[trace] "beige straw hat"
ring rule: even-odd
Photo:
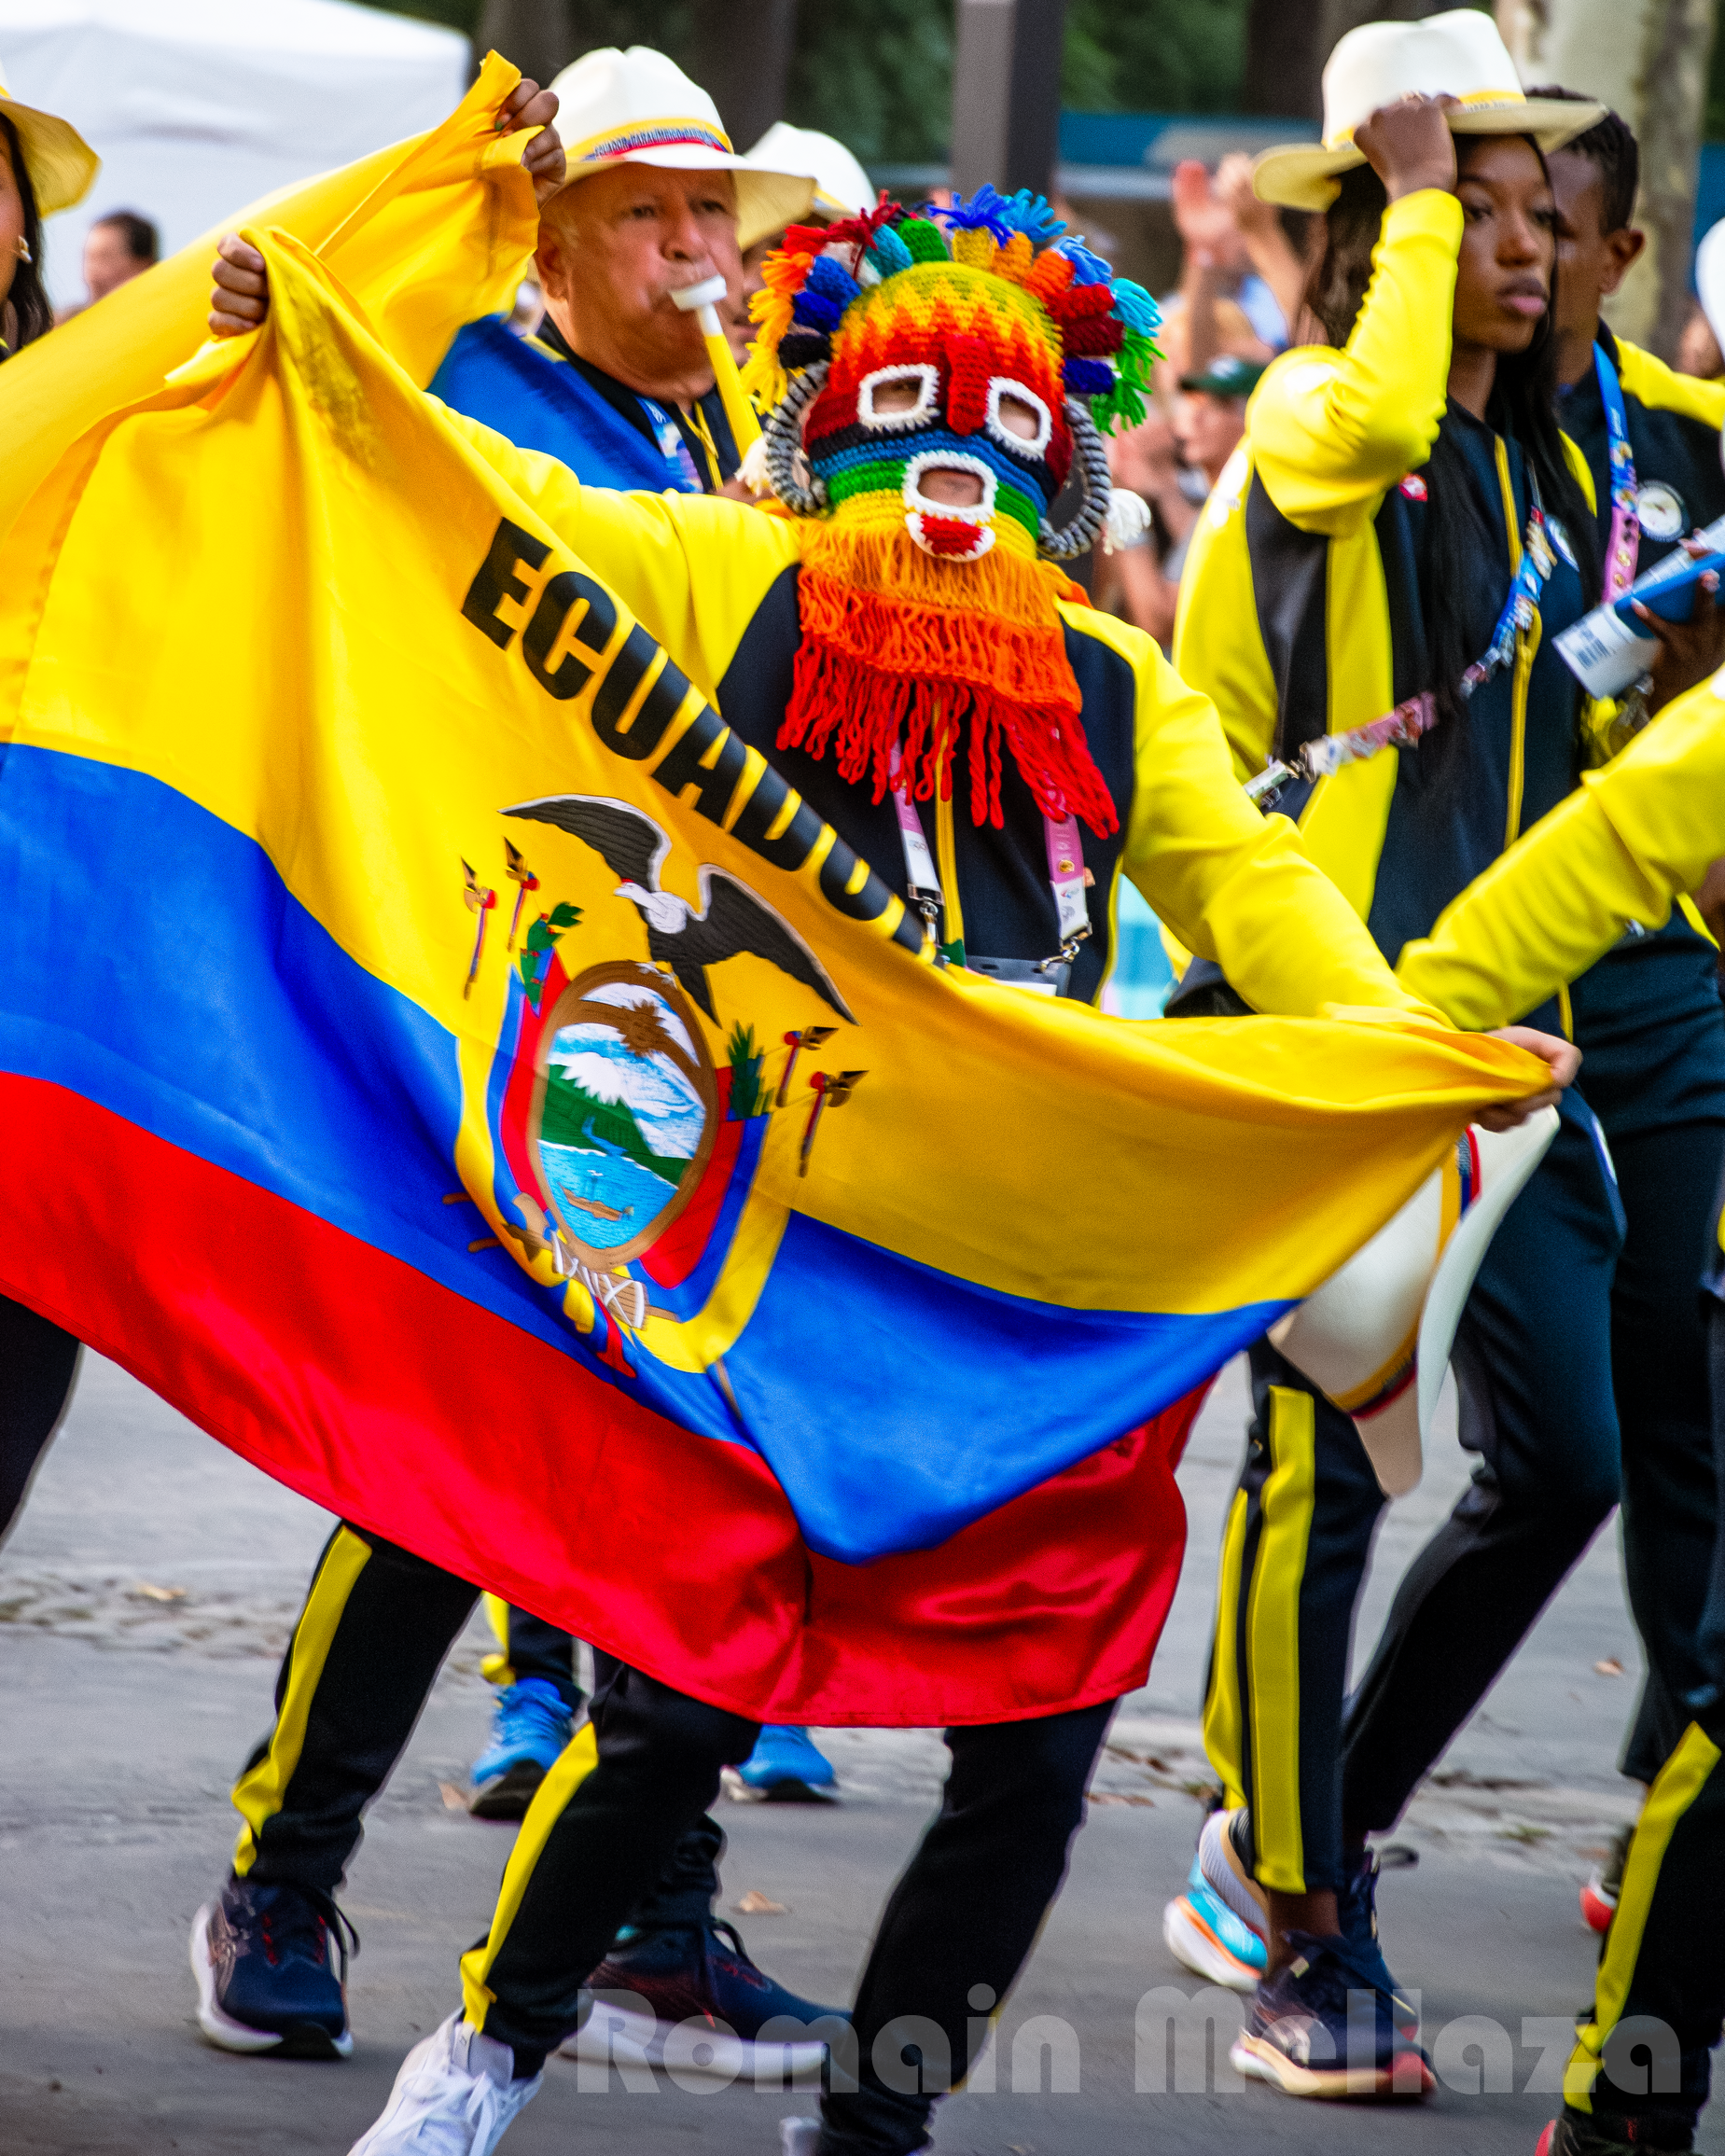
[[[550,86],[560,99],[557,125],[565,144],[566,188],[614,165],[635,163],[674,170],[724,170],[734,174],[737,196],[739,244],[745,249],[755,239],[786,227],[807,213],[816,189],[809,173],[768,171],[735,153],[713,99],[663,53],[637,45],[625,52],[614,47],[591,50],[558,75]]]
[[[86,197],[100,169],[100,160],[69,121],[16,101],[0,72],[0,116],[10,122],[17,134],[38,212],[43,218],[77,204]]]
[[[1462,7],[1413,22],[1367,22],[1340,38],[1323,72],[1323,141],[1273,147],[1259,156],[1254,166],[1254,191],[1267,202],[1321,212],[1335,199],[1339,175],[1367,161],[1353,141],[1355,131],[1375,110],[1411,95],[1450,94],[1460,101],[1447,115],[1454,133],[1529,135],[1548,153],[1562,147],[1605,117],[1604,104],[1525,97],[1508,50],[1490,15]]]

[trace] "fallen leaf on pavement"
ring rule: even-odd
[[[787,1913],[787,1906],[772,1899],[758,1890],[751,1888],[744,1893],[732,1905],[735,1913],[746,1915],[761,1915]]]
[[[1623,1665],[1617,1658],[1613,1657],[1598,1661],[1593,1664],[1594,1673],[1603,1676],[1616,1677],[1624,1675]]]
[[[182,1587],[165,1587],[143,1581],[133,1591],[137,1596],[164,1604],[174,1603],[187,1597],[188,1590]]]

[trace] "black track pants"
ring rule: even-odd
[[[825,2107],[827,2156],[894,2156],[923,2146],[933,2100],[960,2078],[995,2007],[1015,1981],[1064,1876],[1071,1839],[1082,1820],[1084,1791],[1113,1708],[1111,1703],[1064,1715],[946,1732],[953,1763],[940,1808],[889,1899],[859,1985],[854,2014],[856,2057],[837,2060]],[[595,1765],[578,1735],[536,1800],[511,1858],[490,1934],[462,1962],[467,2016],[487,2033],[529,2053],[551,2050],[577,2025],[581,1989],[638,1894],[656,1878],[675,1839],[713,1799],[723,1765],[745,1759],[759,1726],[619,1666],[594,1695]]]
[[[0,1297],[0,1539],[5,1537],[22,1504],[35,1470],[69,1402],[80,1350],[76,1337],[11,1299]]]

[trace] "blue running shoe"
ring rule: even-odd
[[[529,1677],[506,1688],[497,1694],[492,1742],[471,1767],[474,1790],[467,1808],[475,1817],[515,1821],[522,1818],[544,1776],[571,1740],[574,1717],[555,1686],[546,1679]]]
[[[1264,2080],[1289,2095],[1332,2099],[1353,2097],[1421,2098],[1435,2083],[1425,2052],[1397,2027],[1391,1996],[1378,1987],[1346,1939],[1289,1933],[1297,1958],[1259,1984],[1245,2025],[1231,2048],[1231,2060],[1239,2074]]]
[[[317,1890],[230,1879],[218,1899],[200,1909],[191,1930],[190,1959],[198,1988],[200,2026],[211,2042],[225,2050],[300,2058],[347,2058],[354,2048],[346,2012],[344,1986],[348,1952],[358,1948],[356,1936],[329,1896]]]
[[[1267,1949],[1264,1939],[1243,1921],[1207,1885],[1199,1857],[1195,1856],[1184,1891],[1163,1908],[1162,1933],[1165,1944],[1182,1966],[1211,1982],[1245,1994],[1254,1993],[1267,1968]]]
[[[1398,2027],[1410,2036],[1417,2029],[1418,2015],[1412,2002],[1402,1996],[1381,1952],[1375,1900],[1380,1864],[1375,1850],[1367,1849],[1361,1866],[1337,1896],[1341,1934],[1348,1942],[1357,1968],[1369,1976],[1375,1988],[1389,1997]]]
[[[754,1750],[737,1772],[747,1787],[780,1801],[819,1801],[821,1793],[836,1786],[836,1770],[808,1737],[806,1729],[799,1726],[763,1725]]]
[[[843,2010],[817,2006],[788,1991],[751,1961],[734,1926],[710,1916],[703,1924],[630,1928],[612,1946],[585,1986],[593,2005],[578,2029],[562,2047],[564,2055],[597,2062],[664,2064],[666,2040],[676,2031],[682,2053],[671,2063],[730,2079],[744,2076],[780,2079],[820,2069],[829,2037],[842,2031],[848,2016]],[[690,2023],[700,2027],[695,2041],[689,2041]]]

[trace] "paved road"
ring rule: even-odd
[[[356,1860],[345,1900],[365,1940],[350,1982],[358,2048],[346,2066],[270,2064],[213,2052],[197,2034],[184,1946],[193,1912],[220,1879],[232,1829],[226,1787],[267,1718],[274,1659],[328,1522],[197,1433],[111,1367],[95,1362],[0,1567],[0,1690],[7,1740],[0,1761],[0,1865],[7,1918],[0,1973],[0,2149],[4,2156],[341,2151],[377,2111],[403,2049],[452,2004],[453,1957],[482,1927],[510,1835],[447,1804],[486,1726],[477,1633],[457,1648]],[[1591,1949],[1576,1915],[1575,1886],[1629,1800],[1611,1765],[1639,1667],[1609,1534],[1592,1551],[1397,1837],[1419,1860],[1387,1877],[1385,1943],[1403,1983],[1420,1988],[1445,2084],[1429,2106],[1399,2115],[1295,2105],[1221,2076],[1202,2088],[1203,2008],[1182,2007],[1170,2066],[1166,2015],[1197,1990],[1161,1945],[1159,1911],[1186,1871],[1198,1814],[1186,1787],[1204,1774],[1195,1723],[1218,1526],[1238,1453],[1243,1391],[1231,1371],[1201,1422],[1181,1477],[1191,1517],[1190,1557],[1151,1684],[1121,1710],[1065,1893],[1003,2022],[995,2093],[961,2094],[943,2109],[938,2139],[945,2156],[1105,2156],[1248,2147],[1526,2155],[1555,2101],[1540,2092],[1542,2046],[1589,1994]],[[844,1998],[881,1899],[928,1811],[944,1755],[931,1732],[832,1732],[845,1798],[831,1809],[727,1803],[727,1899],[757,1889],[785,1913],[743,1920],[757,1956],[809,1996]],[[546,2090],[509,2137],[520,2156],[585,2146],[645,2156],[772,2156],[780,2117],[813,2107],[807,2095],[732,2087],[583,2090],[573,2066],[553,2061]],[[1369,1646],[1398,1568],[1451,1498],[1465,1470],[1452,1440],[1384,1526],[1360,1636]],[[1715,2107],[1702,2146],[1725,2152],[1725,2107]]]

